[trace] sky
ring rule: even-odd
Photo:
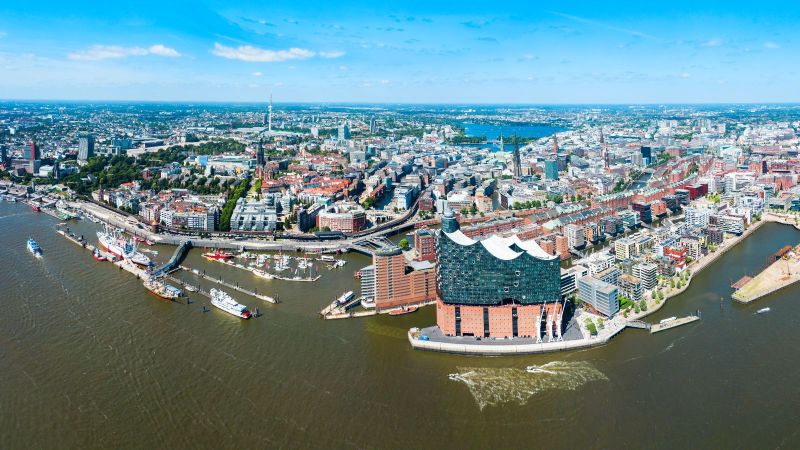
[[[37,0],[0,2],[0,99],[196,101],[267,101],[272,94],[276,102],[469,103],[571,104],[580,103],[679,103],[800,102],[800,47],[795,25],[800,22],[800,2],[580,2],[402,1],[388,6],[380,1],[179,1],[98,2]]]

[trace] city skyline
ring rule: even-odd
[[[265,101],[272,92],[285,103],[540,104],[790,103],[800,101],[792,82],[798,70],[791,57],[798,46],[790,31],[800,9],[782,5],[708,4],[699,9],[683,2],[667,5],[597,5],[576,3],[567,8],[549,8],[517,3],[495,8],[479,3],[459,3],[457,13],[452,6],[409,3],[389,9],[363,2],[293,6],[242,2],[234,8],[217,3],[116,5],[100,11],[88,4],[66,5],[48,1],[0,7],[0,98],[42,100],[203,101],[218,102]]]

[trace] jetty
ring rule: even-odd
[[[190,249],[192,248],[192,244],[191,240],[187,240],[177,247],[170,260],[161,267],[154,271],[154,276],[160,276],[171,272],[178,269],[181,263]]]
[[[790,249],[781,249],[776,255],[776,259],[756,276],[742,284],[732,295],[733,299],[738,302],[747,304],[793,284],[800,280],[800,245]]]
[[[234,285],[223,280],[214,278],[200,271],[191,269],[188,267],[180,265],[179,268],[189,272],[201,278],[218,284],[233,290],[256,298],[267,302],[275,304],[279,303],[278,299],[266,295],[260,294],[255,291],[251,291],[243,288],[238,285]]]
[[[650,330],[651,334],[663,331],[691,323],[700,320],[699,312],[697,315],[690,315],[685,317],[665,319],[665,320],[659,323],[651,325]]]

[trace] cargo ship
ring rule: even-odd
[[[214,252],[203,253],[202,256],[210,260],[226,261],[234,258],[233,253],[225,252],[217,248]]]
[[[110,232],[106,226],[103,231],[98,231],[97,234],[101,248],[118,258],[127,260],[144,267],[150,266],[151,262],[149,258],[143,254],[137,251],[135,243],[132,239],[127,241],[122,238],[119,232]]]
[[[251,315],[246,306],[238,303],[228,294],[213,287],[210,292],[212,305],[223,311],[240,318],[249,319]]]
[[[179,298],[182,293],[178,288],[165,284],[162,280],[152,277],[144,281],[144,287],[153,294],[158,297],[167,300],[173,300]]]
[[[42,250],[37,243],[33,239],[29,238],[27,241],[27,250],[37,258],[41,258],[43,256],[43,252]]]

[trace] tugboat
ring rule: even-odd
[[[37,258],[42,258],[43,254],[42,250],[36,242],[31,238],[30,237],[27,241],[27,250]]]

